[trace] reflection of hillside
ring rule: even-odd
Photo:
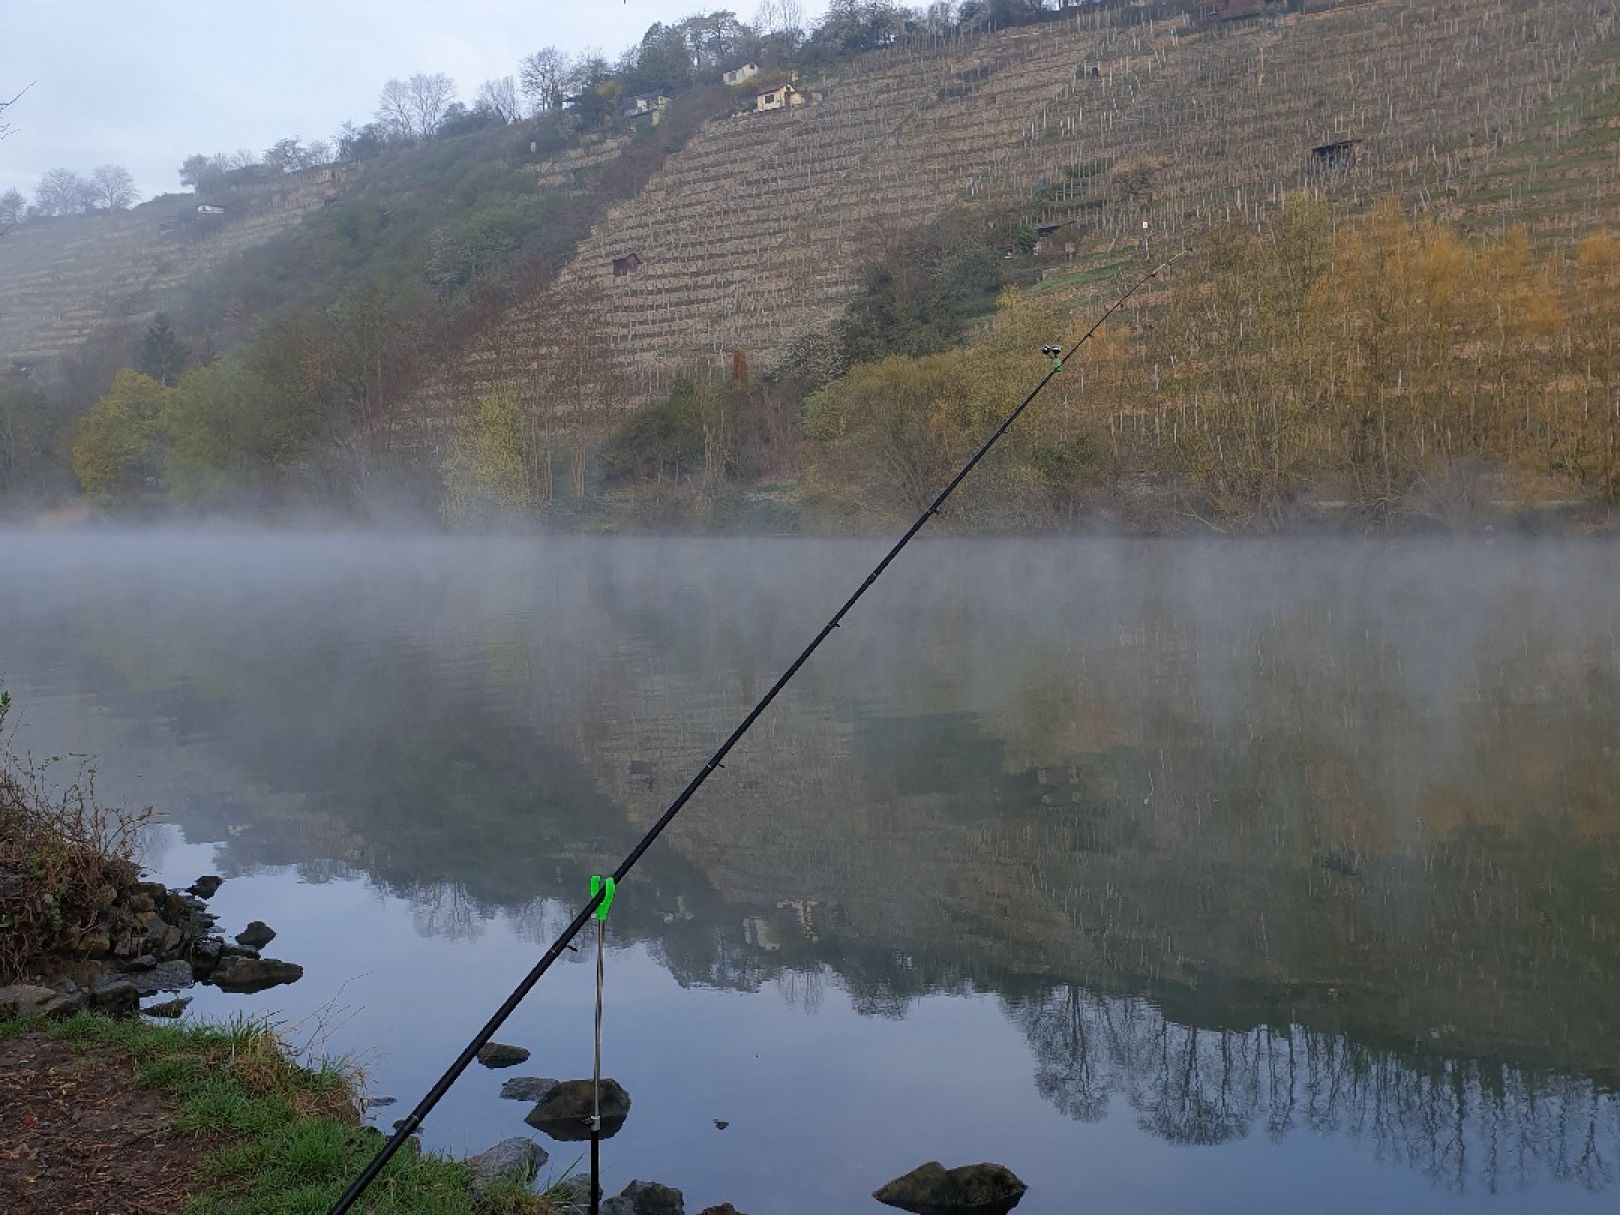
[[[1583,1081],[1530,1075],[1493,1064],[1434,1055],[1406,1056],[1367,1048],[1350,1037],[1299,1030],[1210,1030],[1174,1024],[1138,1000],[1103,997],[1065,986],[1011,1004],[1010,1012],[1028,1036],[1038,1058],[1037,1084],[1044,1096],[1076,1120],[1098,1121],[1114,1099],[1126,1102],[1145,1128],[1176,1143],[1221,1143],[1260,1130],[1276,1139],[1296,1130],[1354,1135],[1370,1142],[1381,1159],[1395,1159],[1445,1186],[1492,1194],[1545,1178],[1595,1188],[1613,1184],[1620,1137],[1620,1099]]]
[[[817,660],[666,838],[615,923],[655,944],[682,981],[752,987],[776,979],[807,1001],[826,968],[869,1010],[899,1012],[918,993],[968,985],[1005,994],[1035,1041],[1028,1005],[1071,986],[1154,998],[1170,1035],[1201,1026],[1197,1049],[1257,1051],[1276,1025],[1427,1077],[1416,1048],[1620,1082],[1620,1052],[1604,1014],[1620,994],[1620,747],[1620,669],[1609,630],[1618,577],[1605,551],[1368,546],[930,545]],[[219,840],[230,864],[341,865],[415,898],[431,931],[463,931],[470,911],[578,897],[583,875],[616,859],[749,704],[864,555],[861,545],[612,542],[519,546],[292,553],[222,577],[215,561],[184,575],[132,575],[62,616],[22,617],[30,650],[72,665],[74,679],[135,719],[154,715],[189,743],[240,774],[247,795],[178,808],[189,836]],[[1167,1134],[1237,1134],[1262,1114],[1199,1088],[1142,1114]]]

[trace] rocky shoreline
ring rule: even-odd
[[[276,933],[258,920],[231,940],[218,931],[219,919],[207,907],[224,879],[206,874],[183,891],[142,879],[132,868],[129,879],[120,885],[110,881],[98,891],[94,921],[74,931],[65,948],[31,962],[25,980],[0,989],[0,1015],[63,1017],[87,1010],[114,1017],[133,1017],[140,1013],[158,1017],[178,1017],[190,998],[174,998],[142,1007],[142,999],[179,992],[200,983],[239,993],[254,992],[298,980],[304,974],[301,966],[261,955]]]
[[[277,933],[257,919],[228,939],[209,905],[224,879],[205,874],[183,890],[143,879],[133,865],[115,861],[93,901],[91,922],[66,932],[49,955],[31,960],[21,981],[0,988],[0,1020],[15,1017],[65,1018],[84,1011],[119,1019],[180,1017],[191,999],[174,994],[201,983],[231,992],[255,992],[301,979],[301,966],[262,955]],[[984,1164],[947,1170],[933,1161],[875,1191],[877,1201],[922,1215],[1005,1215],[1023,1195],[1024,1185],[1003,1166]],[[524,1121],[559,1143],[573,1143],[588,1138],[593,1099],[591,1082],[523,1076],[504,1082],[501,1097],[535,1103]],[[549,1153],[532,1139],[515,1136],[465,1161],[475,1198],[502,1184],[532,1185]],[[680,1189],[639,1179],[600,1203],[603,1215],[684,1215],[685,1203]],[[608,1139],[622,1126],[630,1111],[630,1095],[615,1080],[603,1078],[601,1102],[602,1135]],[[589,1179],[576,1174],[554,1185],[546,1195],[564,1214],[588,1208]],[[499,1070],[528,1060],[528,1049],[491,1043],[478,1056],[485,1067]],[[741,1215],[730,1203],[706,1208],[698,1215]],[[359,1108],[386,1102],[359,1100]],[[143,1005],[142,1001],[158,996],[170,997]]]

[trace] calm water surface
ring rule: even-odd
[[[682,1186],[692,1210],[727,1199],[752,1215],[880,1211],[868,1191],[925,1159],[1004,1161],[1032,1186],[1021,1212],[1612,1212],[1620,1190],[1620,549],[1589,543],[932,541],[909,553],[703,792],[621,895],[611,918],[606,1056],[635,1110],[606,1153],[611,1190],[638,1176]],[[0,536],[0,678],[17,699],[21,739],[37,754],[90,754],[107,798],[161,808],[148,862],[166,880],[227,875],[215,905],[231,931],[262,917],[281,932],[270,953],[307,966],[302,983],[247,998],[200,989],[195,1012],[273,1011],[299,1043],[360,1058],[372,1092],[411,1105],[583,897],[589,873],[610,868],[862,572],[875,545],[801,540],[455,540],[213,534],[207,536]],[[542,985],[500,1036],[536,1052],[525,1074],[589,1074],[591,977],[584,953]],[[462,1152],[524,1130],[524,1106],[495,1098],[503,1074],[474,1069],[427,1126],[429,1144]],[[574,1166],[578,1149],[552,1144],[554,1172]]]

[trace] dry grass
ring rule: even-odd
[[[95,797],[93,769],[80,765],[64,783],[56,780],[56,769],[66,761],[56,757],[41,761],[16,752],[6,720],[12,706],[9,694],[0,691],[0,984],[24,976],[31,962],[52,955],[85,953],[92,949],[118,894],[139,876],[133,860],[137,832],[151,812],[130,813],[101,806]]]

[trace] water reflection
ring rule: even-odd
[[[652,856],[637,896],[615,909],[615,929],[645,943],[681,985],[749,991],[769,986],[811,1013],[834,984],[861,1014],[898,1018],[937,993],[995,992],[1034,1050],[1040,1094],[1070,1118],[1095,1121],[1121,1102],[1159,1140],[1211,1146],[1299,1128],[1360,1144],[1461,1192],[1554,1181],[1607,1186],[1620,1134],[1612,1092],[1620,1083],[1620,743],[1620,559],[1601,545],[950,543],[926,545],[839,634]],[[617,860],[869,558],[866,544],[741,541],[443,542],[214,536],[208,539],[3,540],[4,671],[41,747],[92,746],[108,786],[160,805],[234,873],[291,865],[310,883],[361,877],[411,905],[416,932],[472,941],[490,911],[576,898],[581,876]]]
[[[1412,1055],[1368,1048],[1351,1037],[1299,1028],[1209,1029],[1172,1023],[1142,999],[1108,997],[1069,985],[1011,1005],[1009,1012],[1028,1036],[1039,1063],[1035,1080],[1043,1096],[1072,1118],[1088,1122],[1102,1119],[1114,1098],[1126,1102],[1144,1129],[1175,1143],[1213,1146],[1260,1131],[1277,1140],[1299,1129],[1369,1141],[1380,1160],[1395,1160],[1460,1193],[1522,1189],[1538,1181],[1570,1182],[1592,1190],[1612,1184],[1620,1129],[1620,1101],[1584,1078],[1534,1075],[1493,1062],[1434,1054]]]

